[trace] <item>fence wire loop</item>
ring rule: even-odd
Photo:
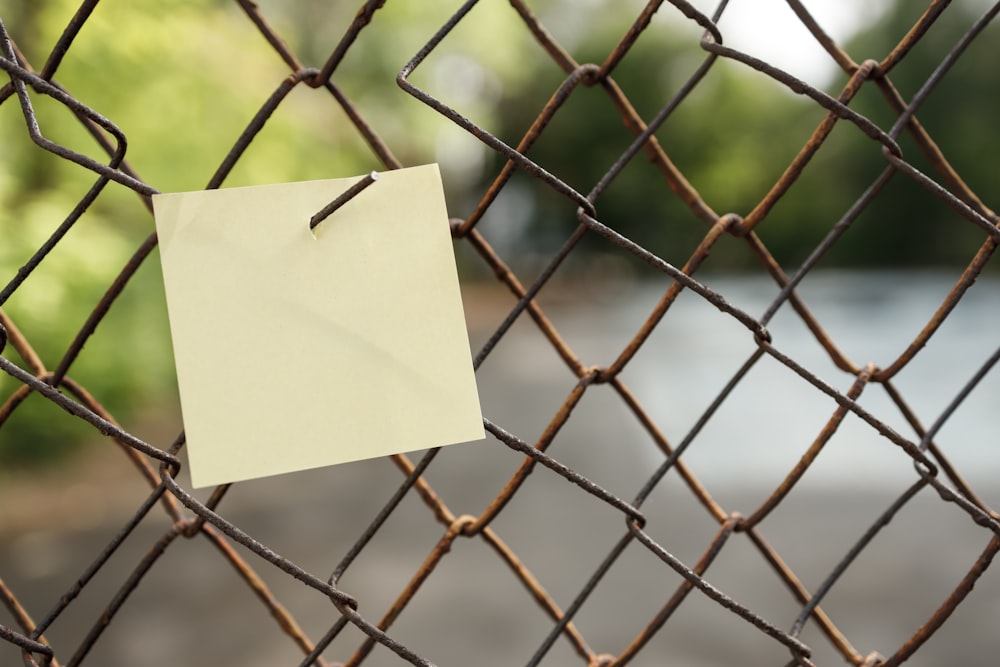
[[[310,230],[314,230],[318,225],[329,217],[336,211],[371,185],[378,179],[378,173],[373,171],[351,186],[341,194],[310,218],[309,226]]]

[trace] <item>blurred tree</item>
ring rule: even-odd
[[[247,20],[233,14],[233,2],[139,0],[125,3],[100,3],[77,37],[54,78],[72,94],[116,123],[130,140],[127,158],[145,181],[163,191],[202,189],[256,109],[288,73]],[[154,230],[151,217],[135,194],[113,182],[3,307],[51,370],[56,367],[62,354],[114,278],[144,238]],[[157,253],[145,262],[69,372],[120,419],[129,419],[142,404],[174,405],[173,368]],[[4,147],[0,170],[0,275],[8,281],[62,222],[96,180],[96,175],[35,146],[28,136],[16,97],[0,106],[0,143]],[[313,100],[289,100],[292,108],[279,113],[227,183],[232,184],[304,179],[356,171],[364,147],[358,144],[342,150],[339,136],[321,123],[305,132],[297,115],[310,116]],[[0,460],[45,460],[76,444],[87,431],[71,419],[52,419],[61,411],[34,396],[16,410],[0,434]],[[3,15],[8,31],[34,67],[39,68],[80,3],[70,0],[53,0],[42,3],[15,3],[16,10]],[[104,162],[108,159],[68,110],[44,94],[30,94],[43,133],[52,140]],[[0,373],[0,402],[20,385]]]
[[[117,124],[129,138],[128,159],[144,180],[163,192],[203,188],[245,126],[289,70],[230,0],[108,0],[96,6],[54,77],[73,94]],[[705,78],[663,124],[656,136],[667,153],[715,212],[746,214],[761,199],[825,115],[821,108],[739,63],[719,59]],[[440,162],[452,216],[466,217],[504,162],[484,145],[393,85],[396,74],[455,10],[454,3],[389,2],[349,51],[333,79],[405,164]],[[479,2],[411,77],[415,83],[513,146],[566,77],[532,37],[508,2]],[[111,281],[154,224],[135,194],[113,183],[3,307],[52,369]],[[101,325],[70,374],[124,420],[139,406],[174,401],[172,366],[157,256],[153,253]],[[64,219],[97,176],[39,148],[29,140],[16,98],[0,106],[0,280],[7,281]],[[225,182],[226,186],[344,176],[380,166],[331,96],[301,86],[281,105]],[[983,233],[899,174],[824,260],[824,266],[962,263],[983,240]],[[789,193],[757,228],[766,244],[788,268],[801,261],[886,165],[879,146],[842,122]],[[921,108],[918,117],[971,187],[988,200],[993,176],[984,166],[1000,149],[992,112],[998,100],[991,47],[994,25],[968,51]],[[597,200],[598,219],[677,265],[683,262],[706,231],[706,224],[669,191],[656,168],[641,153]],[[588,193],[633,139],[600,85],[577,89],[527,154],[581,192]],[[681,87],[706,55],[698,46],[701,30],[666,3],[612,75],[644,119],[650,120]],[[575,205],[523,173],[516,175],[478,227],[514,266],[531,264],[562,243],[576,226]],[[580,63],[601,63],[628,28],[642,1],[532,2],[543,22]],[[353,17],[357,3],[259,1],[261,10],[307,66],[321,67]],[[0,459],[45,457],[82,437],[73,419],[52,420],[52,405],[32,398],[0,430]],[[4,3],[4,24],[33,66],[39,68],[75,11],[79,0]],[[889,76],[905,98],[911,97],[973,20],[968,4],[955,4]],[[884,57],[917,18],[922,7],[901,2],[847,45],[855,60]],[[105,159],[91,138],[61,104],[34,92],[31,97],[45,136],[96,158]],[[706,269],[739,270],[757,265],[741,243],[726,241],[715,250]],[[895,117],[870,83],[851,105],[888,129]],[[904,137],[905,155],[927,173],[933,171]],[[611,249],[593,234],[584,243],[595,253]],[[18,386],[0,375],[0,402]]]
[[[834,250],[830,259],[838,264],[927,266],[965,265],[985,240],[983,231],[954,212],[906,175],[895,175],[883,195],[875,200],[852,230]],[[988,166],[990,157],[1000,153],[1000,136],[996,131],[995,113],[1000,103],[1000,85],[995,75],[995,43],[1000,27],[994,22],[973,42],[918,109],[916,117],[954,169],[988,206],[996,208],[994,175]],[[985,2],[956,3],[948,8],[910,52],[887,75],[905,101],[910,101],[987,7]],[[918,19],[923,7],[899,1],[875,24],[852,39],[847,48],[858,63],[866,58],[883,59]],[[854,168],[840,168],[840,173],[857,191],[870,184],[887,163],[871,159],[873,150],[855,134],[835,159]],[[874,89],[868,90],[851,106],[889,130],[896,120],[885,98]],[[905,158],[939,183],[945,183],[905,130],[899,141]],[[860,158],[866,151],[869,159]]]
[[[117,124],[129,139],[127,159],[143,180],[163,192],[203,189],[257,110],[288,75],[288,68],[231,0],[135,0],[98,3],[70,48],[54,78],[74,96]],[[50,254],[1,307],[25,335],[48,368],[52,370],[110,283],[155,226],[140,199],[127,189],[112,182]],[[440,160],[455,178],[462,175],[462,162],[441,147],[438,116],[394,85],[395,74],[454,9],[392,2],[352,48],[334,79],[408,164]],[[127,422],[141,405],[176,406],[173,368],[158,257],[155,251],[133,278],[69,372],[119,419]],[[70,213],[98,176],[37,147],[29,138],[18,101],[13,96],[0,106],[0,235],[0,279],[6,284]],[[226,180],[228,186],[347,176],[381,166],[330,94],[300,86],[282,103]],[[472,66],[493,79],[482,82],[482,90],[504,77],[514,81],[527,70],[520,50],[506,51],[498,46],[516,33],[516,14],[493,4],[476,15],[492,29],[483,34],[458,31],[436,64],[420,73],[430,84],[454,85],[447,72]],[[30,396],[0,429],[0,461],[30,461],[54,458],[92,432],[43,400]],[[320,67],[352,19],[357,6],[323,2],[263,3],[262,10],[307,66]],[[8,32],[34,68],[39,69],[80,4],[78,0],[4,3],[0,13]],[[30,97],[45,137],[101,161],[108,159],[68,110],[52,99],[31,90]],[[0,405],[21,385],[0,373]],[[493,117],[487,96],[466,98],[476,112]],[[3,352],[22,363],[10,345]]]
[[[746,214],[776,180],[823,114],[812,104],[744,66],[718,58],[707,75],[666,120],[656,135],[664,151],[715,212]],[[682,264],[706,232],[707,224],[670,191],[659,169],[641,151],[596,202],[599,220],[673,263]],[[603,89],[578,87],[529,152],[531,158],[583,193],[588,193],[634,138]],[[700,47],[701,29],[681,17],[670,15],[648,27],[611,75],[643,118],[650,121],[692,75],[707,55]],[[538,74],[523,90],[502,100],[500,135],[515,144],[566,75],[545,61]],[[576,225],[574,204],[535,183],[531,183],[533,216],[526,231],[527,247],[541,242],[550,249],[562,241]],[[629,26],[629,16],[611,17],[592,25],[573,53],[578,62],[601,64]],[[739,270],[753,265],[754,260],[741,244],[720,243],[709,265],[721,270]],[[584,245],[597,252],[611,249],[604,240],[588,236]],[[489,237],[492,222],[488,219],[483,231]]]
[[[662,147],[715,212],[746,215],[766,193],[824,117],[824,109],[747,66],[721,58],[656,133]],[[966,264],[985,237],[980,229],[964,220],[906,176],[897,175],[839,243],[825,256],[823,266],[906,266]],[[799,264],[887,165],[879,145],[847,122],[840,122],[794,185],[756,229],[770,249],[789,269]],[[920,109],[918,117],[958,171],[981,196],[989,192],[991,172],[981,168],[1000,140],[991,129],[999,89],[993,76],[990,35],[979,38]],[[666,186],[662,177],[641,153],[596,203],[600,220],[673,263],[682,263],[705,232],[705,226]],[[535,161],[586,194],[633,139],[601,89],[596,87],[576,91],[528,153]],[[705,54],[698,46],[699,33],[678,22],[663,21],[646,31],[611,75],[645,119],[650,120],[689,77]],[[946,11],[911,53],[890,73],[890,78],[908,100],[975,20],[969,4]],[[502,100],[499,135],[515,143],[565,76],[545,61],[534,79]],[[534,244],[556,247],[576,225],[575,206],[532,181],[531,216],[521,251],[530,254]],[[846,46],[856,60],[884,58],[917,20],[925,7],[898,2]],[[579,62],[602,63],[628,24],[610,17],[590,26],[573,54]],[[873,83],[868,83],[850,105],[888,131],[896,117]],[[705,269],[729,271],[748,269],[757,263],[739,244],[720,243]],[[931,177],[937,176],[906,135],[900,140],[906,158]],[[828,91],[835,96],[848,77],[842,73]],[[588,248],[607,248],[601,240],[588,238]],[[491,174],[499,171],[502,162],[494,161]],[[491,223],[488,219],[482,230],[489,236]]]

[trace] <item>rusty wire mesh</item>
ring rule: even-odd
[[[0,421],[6,422],[30,394],[42,395],[116,444],[148,488],[134,512],[98,553],[72,552],[76,576],[61,594],[45,599],[0,581],[7,618],[1,626],[5,663],[18,653],[28,665],[82,664],[114,629],[152,572],[172,568],[170,554],[203,540],[215,547],[202,559],[221,559],[230,565],[270,616],[299,656],[287,664],[434,663],[438,649],[463,630],[455,618],[480,615],[507,598],[462,598],[462,609],[435,626],[433,618],[448,611],[447,599],[412,610],[429,581],[470,574],[449,569],[461,542],[476,542],[504,568],[487,571],[520,602],[492,612],[491,618],[524,615],[533,606],[531,647],[508,645],[502,663],[623,665],[645,654],[650,664],[683,660],[683,636],[653,650],[655,636],[700,599],[712,603],[703,621],[726,635],[734,619],[783,653],[786,664],[815,665],[820,648],[827,660],[858,665],[898,665],[913,657],[965,601],[1000,549],[1000,517],[960,475],[934,436],[993,366],[1000,352],[989,355],[941,415],[919,415],[892,380],[917,357],[977,280],[1000,241],[997,216],[965,182],[917,119],[921,104],[998,12],[995,5],[940,57],[940,65],[910,100],[893,87],[891,73],[951,4],[942,0],[931,3],[904,37],[883,54],[849,54],[833,41],[798,0],[787,3],[850,80],[835,97],[729,46],[717,26],[726,2],[709,16],[683,1],[648,1],[601,64],[578,63],[522,0],[510,0],[509,7],[566,78],[514,146],[413,82],[411,77],[478,5],[472,0],[459,7],[417,54],[399,54],[397,81],[370,81],[370,86],[397,86],[438,114],[437,121],[456,125],[501,157],[504,165],[472,210],[451,211],[454,243],[483,263],[512,297],[511,306],[473,356],[479,375],[489,374],[489,360],[514,327],[532,326],[574,378],[537,439],[513,417],[503,423],[485,419],[490,439],[468,456],[506,451],[505,481],[492,489],[485,509],[455,505],[430,482],[439,451],[391,457],[401,481],[354,540],[327,545],[307,568],[227,514],[225,499],[238,485],[220,487],[201,500],[178,480],[184,433],[171,442],[146,442],[124,427],[71,374],[74,363],[157,243],[151,234],[135,251],[60,359],[43,359],[10,316],[0,310],[0,367],[20,384],[0,405]],[[976,227],[982,243],[926,324],[884,366],[848,357],[796,289],[892,177],[911,180],[954,210],[954,224]],[[722,60],[752,68],[822,107],[826,115],[776,182],[752,211],[719,214],[697,192],[654,135]],[[984,548],[966,556],[967,570],[937,597],[928,616],[893,645],[857,646],[823,604],[891,521],[920,500],[948,509],[947,520],[975,526]],[[8,301],[59,244],[74,242],[68,232],[114,181],[132,191],[148,206],[156,184],[145,182],[126,162],[126,134],[100,112],[100,99],[85,103],[59,85],[59,68],[99,1],[85,0],[43,63],[29,63],[1,23],[2,68],[10,80],[0,91],[0,103],[20,106],[31,142],[95,175],[94,185],[0,292],[0,306]],[[685,453],[700,446],[700,433],[733,392],[767,359],[788,369],[828,405],[828,420],[773,491],[744,513],[725,506],[686,463]],[[838,542],[838,552],[823,559],[824,574],[807,585],[766,538],[768,520],[792,493],[848,418],[861,421],[910,468],[910,481],[887,507],[872,509],[870,524]],[[673,442],[665,434],[666,415],[652,413],[622,377],[683,294],[704,301],[738,326],[753,347],[686,434]],[[585,238],[598,239],[656,272],[662,290],[658,301],[610,360],[577,355],[541,302],[554,276]],[[837,126],[863,133],[880,150],[885,169],[847,210],[827,214],[835,223],[805,261],[789,274],[756,234]],[[565,488],[586,516],[614,514],[618,537],[590,540],[585,561],[591,569],[558,599],[497,528],[534,471],[533,484]],[[290,72],[246,126],[206,187],[218,188],[294,88],[333,97],[382,168],[400,168],[403,164],[336,83],[343,58],[395,3],[365,1],[320,68],[305,66],[253,1],[235,2]],[[531,148],[571,97],[584,87],[600,90],[618,112],[630,144],[585,193],[532,160]],[[479,229],[490,206],[515,174],[531,177],[576,212],[577,228],[529,281],[521,279]],[[601,196],[629,165],[647,159],[662,176],[662,197],[678,197],[691,210],[691,219],[667,224],[703,225],[704,237],[684,264],[676,267],[620,233],[601,214]],[[677,13],[699,28],[704,60],[653,116],[642,118],[612,76],[658,12]],[[644,469],[638,488],[606,486],[604,470],[573,464],[573,444],[558,437],[581,411],[603,408],[609,395],[660,455],[659,465]],[[343,577],[366,559],[402,505],[416,498],[441,533],[385,605],[340,584]],[[654,559],[659,571],[649,579],[660,600],[639,625],[620,628],[630,639],[615,645],[595,644],[576,620],[586,608],[602,625],[622,625],[618,607],[593,601],[595,591],[638,552]],[[779,289],[762,315],[750,314],[696,277],[718,241],[729,238],[746,245]],[[774,578],[793,607],[783,616],[734,594],[712,577],[712,562],[740,542],[749,577]],[[702,544],[657,525],[647,511],[647,499],[672,478],[694,502],[688,507],[712,532]],[[51,141],[36,120],[32,101],[46,95],[68,108],[108,156],[102,160]],[[768,328],[779,309],[794,312],[842,375],[831,382],[789,354]],[[82,636],[49,642],[82,593],[100,585],[101,607]],[[306,585],[312,598],[328,601],[328,613],[298,617],[272,592],[281,573]],[[882,127],[850,107],[859,90],[877,88],[895,117],[891,127]],[[864,388],[880,384],[909,429],[904,432],[858,402]],[[146,554],[128,564],[113,559],[158,513],[166,514],[167,527],[142,544]],[[417,642],[401,640],[395,630],[408,613],[431,616],[435,636]],[[904,155],[897,140],[906,132],[935,170],[924,174]],[[211,638],[222,645],[246,642],[246,630],[221,622]],[[175,595],[199,585],[188,570],[169,574]],[[563,519],[540,508],[520,519],[554,527]],[[826,528],[808,520],[795,529],[806,544]],[[769,433],[759,433],[747,446],[765,446]],[[16,222],[6,222],[4,235],[18,234]],[[604,403],[588,401],[602,390]]]

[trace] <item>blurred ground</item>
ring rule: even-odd
[[[204,539],[175,541],[132,594],[84,663],[110,666],[297,665],[302,655],[219,555]],[[147,493],[131,466],[110,443],[96,443],[69,467],[4,481],[0,490],[0,574],[36,619],[42,617],[104,547]],[[885,529],[838,582],[823,607],[860,653],[891,653],[923,623],[963,576],[985,546],[989,535],[958,510],[926,490]],[[525,664],[553,626],[490,549],[479,540],[458,542],[389,633],[440,666]],[[218,509],[225,517],[292,561],[325,578],[404,477],[389,461],[380,459],[242,483],[232,488]],[[844,467],[831,452],[828,468],[816,467],[760,528],[808,589],[815,590],[844,554],[911,479],[904,469],[876,459],[868,466]],[[625,530],[621,517],[545,469],[538,469],[492,525],[564,609]],[[631,665],[781,665],[790,658],[779,644],[695,592]],[[597,393],[586,397],[550,453],[623,498],[630,499],[661,456],[629,426],[627,416]],[[480,370],[484,414],[530,440],[573,384],[572,377],[548,359],[525,353],[537,343],[533,329],[517,325]],[[667,600],[681,579],[645,551],[632,545],[576,617],[579,629],[596,652],[618,654]],[[339,583],[360,601],[362,615],[378,620],[445,530],[411,493]],[[520,456],[493,440],[444,448],[426,476],[455,514],[479,514],[520,462]],[[741,450],[721,447],[690,458],[712,495],[730,512],[752,513],[795,459],[777,435],[729,444],[758,451],[748,474],[733,475]],[[1000,607],[1000,577],[990,570],[944,628],[907,664],[928,667],[944,664],[993,665],[1000,641],[993,629]],[[61,655],[68,656],[170,522],[156,508],[47,634]],[[708,572],[708,580],[781,628],[790,628],[800,609],[744,535],[735,535]],[[671,473],[644,508],[653,537],[687,564],[694,564],[716,531],[715,523]],[[244,550],[240,552],[315,641],[337,618],[329,602]],[[550,313],[579,351],[616,337],[618,326],[627,326],[632,306],[623,303],[615,318],[563,308],[553,300]],[[475,350],[511,303],[502,293],[465,293]],[[174,439],[170,416],[135,427],[137,434],[162,447]],[[820,665],[845,664],[813,626],[803,636]],[[360,634],[348,629],[325,654],[332,660],[345,660],[361,642]],[[580,665],[567,642],[559,640],[542,665]],[[991,469],[974,465],[972,482],[988,494],[995,493]],[[379,647],[365,665],[404,664]],[[19,656],[5,644],[0,663],[14,664]],[[716,377],[708,364],[702,368],[706,382]],[[905,303],[905,289],[889,302]],[[789,417],[785,430],[794,432],[798,425]],[[816,312],[833,317],[821,301]],[[976,351],[975,336],[964,344]]]

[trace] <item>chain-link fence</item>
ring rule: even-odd
[[[395,471],[374,460],[300,475],[283,500],[257,481],[221,486],[203,498],[186,487],[182,471],[183,435],[162,442],[121,426],[73,371],[106,320],[131,307],[126,295],[156,247],[155,234],[140,243],[60,356],[39,354],[30,331],[0,309],[0,365],[17,387],[2,396],[0,423],[10,424],[28,401],[47,400],[65,410],[50,419],[84,423],[103,437],[90,454],[101,463],[80,468],[98,479],[118,462],[104,455],[114,442],[134,475],[101,483],[106,515],[129,513],[100,543],[48,541],[30,560],[60,559],[64,575],[46,586],[29,578],[2,580],[4,664],[20,655],[26,665],[149,663],[160,653],[176,664],[192,664],[196,653],[213,664],[712,664],[712,646],[736,642],[727,664],[813,664],[896,665],[914,658],[952,623],[966,626],[956,663],[992,665],[997,647],[989,601],[957,620],[1000,549],[1000,518],[987,502],[994,487],[976,488],[977,470],[938,434],[969,397],[979,395],[1000,351],[984,350],[961,387],[943,386],[947,407],[934,413],[914,405],[896,380],[965,301],[1000,241],[997,216],[950,163],[947,150],[917,121],[922,106],[1000,10],[995,4],[935,56],[939,64],[910,98],[893,87],[892,73],[953,7],[945,0],[930,3],[901,37],[882,52],[857,54],[843,50],[798,0],[786,3],[848,79],[834,96],[728,44],[724,3],[707,12],[681,0],[604,8],[635,17],[598,64],[578,61],[526,1],[468,0],[428,35],[418,53],[382,53],[398,69],[397,79],[366,81],[371,88],[402,89],[399,104],[419,102],[435,112],[431,125],[453,124],[498,157],[496,176],[471,207],[450,211],[455,244],[470,274],[486,266],[510,303],[470,279],[465,308],[481,314],[473,359],[483,392],[487,442],[391,458]],[[806,290],[823,259],[890,184],[903,179],[949,209],[947,225],[979,240],[930,313],[885,360],[853,359],[809,303]],[[6,82],[0,104],[20,108],[31,143],[90,174],[94,183],[71,209],[52,213],[52,231],[2,287],[0,307],[13,299],[75,239],[72,229],[123,186],[148,206],[158,184],[146,181],[126,161],[127,136],[94,100],[80,101],[58,74],[95,11],[122,12],[123,4],[84,0],[43,62],[29,62],[15,24],[0,24]],[[770,138],[801,147],[751,210],[721,214],[698,191],[658,135],[723,63],[754,70],[774,83],[780,101],[788,90],[809,99],[823,115],[805,143],[792,134]],[[508,12],[564,76],[522,137],[501,137],[417,80],[443,43],[481,8]],[[290,71],[239,135],[205,187],[218,188],[296,93],[331,97],[384,169],[434,160],[408,145],[391,145],[338,85],[343,61],[403,2],[363,2],[319,68],[306,66],[256,2],[236,0],[258,34],[258,46],[277,54]],[[793,271],[782,265],[759,234],[836,130],[865,138],[878,174],[845,210],[816,212],[830,221],[824,236]],[[823,414],[767,494],[734,497],[728,483],[710,484],[713,466],[731,466],[732,450],[714,449],[712,431],[741,390],[783,410],[775,421],[736,423],[727,431],[752,462],[799,419],[792,397],[807,394]],[[622,150],[582,189],[532,157],[554,118],[583,90],[597,90],[620,117]],[[658,197],[683,202],[689,218],[649,223],[699,228],[700,241],[684,261],[672,263],[621,232],[621,225],[602,216],[602,196],[643,160],[660,176]],[[643,116],[614,78],[658,13],[697,29],[702,58],[654,112]],[[505,222],[488,214],[513,179],[525,179],[575,216],[575,227],[540,264],[520,264],[487,240]],[[569,323],[566,308],[609,282],[601,256],[628,262],[650,279],[613,293],[612,302],[655,287],[656,297],[631,319],[605,301],[589,327],[611,320],[630,331],[599,351]],[[849,431],[870,444],[852,451],[851,469],[880,494],[834,489],[817,508],[797,493],[821,464],[827,445]],[[750,311],[739,279],[712,281],[710,252],[727,243],[745,246],[771,283],[760,312]],[[43,101],[66,108],[107,157],[58,143],[34,109]],[[43,527],[46,500],[68,490],[59,478],[38,472],[33,494],[9,499],[24,526]],[[697,382],[716,383],[697,415],[675,413],[655,399],[660,385],[697,393]],[[722,364],[726,374],[706,379],[697,363],[688,377],[656,364],[652,347]],[[688,337],[657,338],[673,322],[706,305],[707,326]],[[882,124],[855,110],[852,99],[876,88],[892,119]],[[779,317],[793,319],[822,356],[799,354],[799,343],[774,334]],[[259,523],[236,504],[244,486],[258,511],[280,513],[270,524]],[[722,350],[701,345],[717,328],[734,331]],[[239,581],[251,592],[213,593],[216,579]],[[648,366],[656,382],[629,387],[636,365]],[[995,457],[995,431],[967,434]],[[902,524],[905,535],[880,557],[884,534]],[[505,372],[531,354],[531,360],[519,386]],[[502,406],[520,392],[532,395],[525,413]],[[891,591],[853,577],[861,571],[893,581]],[[759,383],[763,367],[781,370],[784,384]],[[893,472],[863,473],[889,451]],[[894,243],[905,243],[907,222],[880,221],[896,228]],[[4,242],[20,233],[17,220],[3,219]],[[711,452],[700,476],[691,463],[700,449]],[[869,279],[858,286],[857,300],[880,288]],[[140,100],[155,123],[159,100]],[[864,390],[880,392],[881,404],[862,401]],[[119,627],[146,626],[141,641]],[[947,566],[939,555],[947,546],[956,552]],[[921,163],[900,147],[905,135]],[[584,258],[565,280],[569,258]],[[332,495],[307,495],[309,484]],[[219,53],[220,66],[240,55]],[[142,646],[127,654],[129,636]],[[231,595],[235,608],[215,606]]]

